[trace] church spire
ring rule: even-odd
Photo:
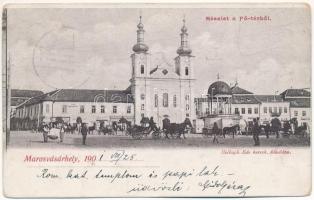
[[[181,35],[180,33],[181,38],[181,42],[180,46],[177,51],[178,54],[181,55],[189,55],[193,52],[192,51],[189,47],[188,42],[188,37],[187,28],[185,22],[186,24],[185,16],[183,19],[183,25],[181,29]]]
[[[139,20],[139,24],[137,26],[138,30],[137,31],[137,42],[133,47],[133,51],[137,53],[147,52],[149,48],[148,47],[145,43],[144,45],[144,32],[145,34],[144,26],[142,22],[142,17],[140,14]]]

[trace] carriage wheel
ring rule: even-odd
[[[139,139],[137,140],[142,139],[143,135],[141,132],[136,132],[138,133],[133,133],[132,136],[133,139]]]
[[[155,139],[160,139],[161,138],[161,134],[160,131],[154,131],[152,134],[152,138]]]
[[[178,132],[174,132],[172,135],[173,140],[174,139],[178,139],[180,137],[180,133]]]

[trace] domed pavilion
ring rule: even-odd
[[[231,114],[231,105],[232,95],[232,91],[229,85],[226,83],[222,81],[218,80],[210,85],[208,89],[208,101],[210,104],[209,106],[211,115],[226,115]]]

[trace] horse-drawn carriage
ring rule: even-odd
[[[238,116],[226,115],[217,117],[219,116],[206,117],[202,120],[204,120],[204,128],[202,129],[202,133],[203,137],[210,137],[214,134],[212,132],[214,124],[215,123],[217,124],[219,131],[219,133],[218,134],[224,137],[226,136],[224,135],[232,134],[233,138],[237,133],[241,131],[241,120]]]
[[[143,118],[141,121],[141,126],[135,125],[133,127],[129,126],[127,129],[127,134],[131,136],[132,138],[137,139],[141,139],[150,135],[151,134],[153,139],[160,139],[164,134],[165,138],[169,138],[168,134],[169,135],[173,138],[180,138],[181,134],[185,139],[185,134],[188,130],[188,127],[192,128],[192,124],[188,118],[185,119],[183,123],[179,123],[179,124],[175,123],[171,123],[169,119],[166,117],[162,122],[163,124],[162,129],[158,128],[150,122],[148,118],[147,119]]]

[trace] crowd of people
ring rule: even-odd
[[[308,128],[306,124],[304,124],[298,128],[297,123],[292,123],[288,121],[283,122],[283,124],[281,123],[279,119],[275,118],[269,123],[264,124],[262,125],[259,118],[254,118],[252,123],[249,127],[250,130],[246,130],[246,136],[249,131],[253,135],[254,146],[260,146],[260,139],[259,137],[262,132],[264,133],[267,139],[268,139],[271,133],[275,133],[277,140],[280,136],[281,131],[283,135],[287,136],[291,133],[295,134],[299,134],[303,137]],[[219,143],[218,138],[218,137],[221,133],[221,129],[219,129],[217,122],[214,122],[212,130],[213,138],[213,143]],[[224,130],[222,134],[225,138],[225,134]]]
[[[38,130],[42,132],[43,132],[44,143],[48,143],[48,139],[50,139],[54,140],[59,139],[59,142],[62,143],[64,139],[65,134],[69,129],[69,125],[65,123],[53,123],[55,122],[47,123],[43,122],[42,127]],[[88,128],[86,123],[82,123],[77,126],[78,131],[82,136],[82,144],[85,145],[86,145],[86,139],[88,131]]]

